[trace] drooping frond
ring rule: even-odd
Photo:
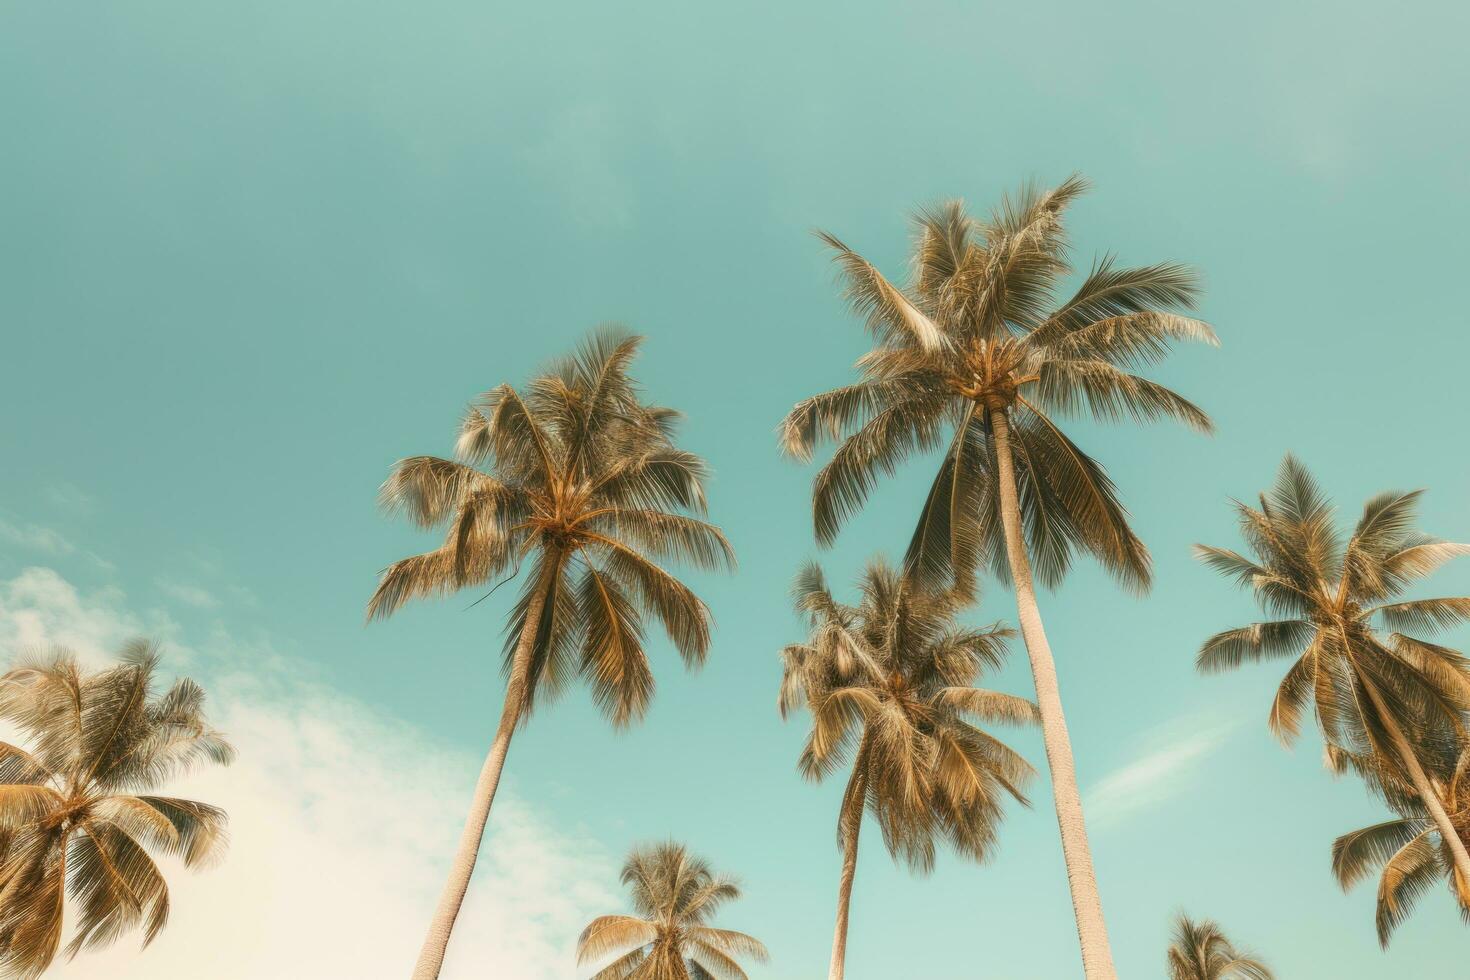
[[[835,254],[835,259],[841,267],[847,298],[854,311],[865,320],[869,330],[880,342],[910,344],[926,351],[937,351],[948,344],[943,330],[911,301],[902,290],[892,284],[870,263],[835,236],[819,231],[818,236]]]

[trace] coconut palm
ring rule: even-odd
[[[1273,980],[1273,974],[1263,962],[1236,949],[1225,936],[1217,924],[1209,920],[1194,921],[1182,914],[1177,917],[1172,940],[1166,958],[1169,980]]]
[[[798,765],[804,776],[819,781],[844,766],[851,766],[838,819],[838,842],[843,858],[829,979],[840,980],[844,975],[848,918],[863,811],[874,816],[889,852],[923,873],[934,865],[936,837],[947,841],[960,854],[981,862],[993,852],[1005,794],[1026,803],[1020,788],[1034,771],[1019,755],[971,722],[978,720],[1024,723],[1036,721],[1036,706],[1021,698],[972,687],[983,669],[1000,667],[1008,631],[995,626],[973,630],[955,621],[969,599],[952,591],[927,592],[879,559],[869,563],[860,580],[861,601],[855,607],[836,602],[817,563],[808,564],[798,575],[793,591],[796,608],[809,619],[808,641],[782,650],[784,671],[778,706],[784,718],[804,703],[812,714],[813,728]]]
[[[1400,817],[1340,836],[1333,844],[1333,872],[1345,891],[1375,871],[1379,873],[1375,920],[1379,943],[1386,948],[1394,929],[1410,915],[1419,897],[1437,882],[1445,881],[1464,918],[1470,921],[1470,892],[1462,879],[1450,873],[1455,859],[1434,820],[1412,787],[1404,785],[1396,774],[1371,758],[1332,752],[1329,758],[1336,768],[1355,768]],[[1441,736],[1421,739],[1415,745],[1462,844],[1470,843],[1470,751],[1457,738],[1448,738]]]
[[[537,700],[556,696],[578,673],[590,685],[594,701],[616,727],[625,727],[644,715],[655,685],[644,649],[644,616],[657,617],[688,667],[703,663],[711,636],[708,610],[690,589],[657,563],[676,558],[698,567],[733,566],[733,552],[718,528],[692,515],[704,513],[704,463],[672,443],[678,413],[643,404],[628,370],[642,339],[605,328],[527,385],[523,393],[506,384],[489,391],[470,407],[462,425],[455,460],[424,456],[400,460],[381,489],[383,505],[425,527],[448,526],[443,546],[388,566],[368,607],[369,617],[387,617],[410,598],[441,595],[523,572],[523,588],[510,618],[504,652],[507,687],[501,718],[474,793],[470,814],[413,976],[418,980],[437,977],[455,919],[469,882],[512,735],[529,717]]]
[[[152,689],[159,656],[155,645],[140,639],[125,645],[119,666],[88,673],[65,651],[19,664],[0,678],[0,717],[21,731],[23,745],[0,743],[0,975],[28,978],[42,974],[58,953],[68,904],[77,917],[65,954],[105,947],[125,933],[142,928],[144,947],[166,926],[170,891],[154,857],[168,854],[195,868],[220,855],[226,843],[226,813],[205,803],[153,794],[164,784],[206,762],[229,764],[234,750],[204,719],[202,688],[184,678],[160,695]]]
[[[1470,887],[1470,858],[1420,757],[1420,746],[1435,738],[1464,738],[1461,718],[1470,706],[1470,663],[1454,650],[1407,635],[1399,630],[1434,630],[1470,619],[1470,597],[1401,600],[1402,592],[1455,556],[1470,554],[1470,546],[1445,542],[1419,534],[1414,527],[1420,491],[1383,493],[1370,499],[1345,542],[1334,521],[1333,507],[1304,467],[1288,454],[1271,491],[1260,496],[1258,509],[1237,502],[1240,529],[1253,558],[1228,549],[1196,546],[1197,555],[1210,566],[1252,590],[1265,612],[1279,618],[1221,632],[1204,642],[1196,662],[1200,670],[1214,673],[1272,657],[1293,660],[1275,696],[1268,720],[1271,730],[1287,745],[1298,736],[1302,709],[1311,704],[1327,745],[1341,755],[1366,758],[1411,787],[1448,846],[1461,879],[1456,889]]]
[[[630,888],[635,915],[604,915],[590,922],[577,941],[578,964],[616,955],[614,961],[596,973],[592,980],[744,980],[747,976],[737,959],[743,957],[765,962],[768,952],[758,940],[744,933],[716,928],[708,923],[721,906],[740,897],[740,890],[735,880],[714,873],[706,862],[690,854],[684,845],[668,842],[632,850],[621,872],[621,882]]]
[[[813,506],[817,539],[828,544],[877,483],[913,454],[943,448],[943,460],[921,510],[905,564],[926,585],[949,579],[957,589],[968,590],[982,561],[1015,587],[1021,631],[1031,662],[1062,842],[1087,977],[1093,980],[1115,976],[1091,858],[1055,667],[1037,605],[1033,576],[1047,586],[1060,583],[1077,549],[1090,553],[1126,585],[1142,591],[1150,580],[1148,552],[1131,530],[1115,488],[1103,470],[1064,434],[1056,419],[1081,413],[1101,420],[1176,418],[1202,431],[1211,428],[1207,415],[1178,394],[1133,372],[1161,358],[1174,340],[1215,341],[1209,326],[1174,312],[1191,306],[1198,291],[1193,273],[1175,264],[1122,268],[1108,256],[1096,262],[1071,298],[1058,300],[1061,281],[1071,273],[1062,213],[1086,186],[1077,176],[1049,191],[1026,187],[986,220],[975,219],[957,202],[917,213],[912,281],[901,289],[833,235],[822,235],[841,265],[849,299],[876,338],[876,346],[858,362],[861,381],[802,401],[782,422],[781,439],[785,451],[805,461],[823,439],[847,436],[815,480]]]

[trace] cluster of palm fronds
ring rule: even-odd
[[[1065,420],[1176,420],[1205,433],[1213,424],[1198,406],[1142,374],[1180,342],[1216,343],[1212,327],[1191,315],[1200,290],[1192,270],[1171,263],[1126,267],[1105,256],[1077,277],[1063,219],[1086,183],[1075,177],[1052,189],[1027,186],[982,218],[955,203],[917,212],[910,281],[897,285],[834,235],[822,235],[835,254],[850,303],[874,337],[854,383],[798,402],[779,427],[782,450],[806,461],[825,440],[838,443],[812,487],[814,539],[825,546],[900,464],[926,453],[939,460],[899,566],[875,558],[860,576],[855,605],[836,599],[815,563],[799,572],[793,595],[808,636],[782,651],[781,715],[807,708],[812,730],[797,766],[810,779],[846,773],[835,835],[842,859],[830,978],[843,978],[859,830],[871,817],[891,854],[921,872],[933,867],[941,845],[978,862],[995,853],[1006,798],[1022,803],[1032,767],[981,725],[1039,723],[1087,980],[1116,978],[1053,657],[1035,587],[1059,585],[1080,553],[1092,556],[1127,589],[1147,591],[1152,564],[1106,471],[1062,430]],[[712,640],[709,609],[663,562],[733,569],[733,549],[705,515],[705,463],[676,445],[677,412],[648,403],[629,372],[641,339],[607,328],[519,388],[501,384],[470,405],[451,458],[421,456],[400,460],[380,491],[385,508],[445,534],[441,547],[390,564],[368,606],[369,618],[387,617],[409,600],[522,581],[505,628],[505,702],[457,852],[413,974],[436,979],[472,872],[513,736],[537,706],[581,678],[613,725],[631,725],[647,712],[655,687],[644,640],[656,621],[691,669],[702,664]],[[1289,743],[1311,708],[1335,771],[1357,773],[1399,818],[1343,836],[1333,850],[1333,868],[1345,888],[1379,869],[1378,933],[1383,943],[1425,889],[1442,880],[1470,915],[1470,660],[1422,635],[1470,620],[1470,598],[1404,599],[1406,589],[1469,547],[1426,538],[1415,530],[1416,492],[1374,497],[1350,534],[1339,531],[1325,495],[1290,456],[1273,490],[1238,511],[1248,553],[1201,546],[1203,560],[1254,592],[1272,619],[1214,635],[1199,653],[1199,668],[1212,672],[1271,657],[1291,660],[1269,715],[1272,731]],[[69,658],[18,668],[0,682],[0,715],[26,730],[32,747],[0,746],[0,969],[32,976],[56,954],[67,890],[79,913],[73,952],[140,926],[151,940],[167,916],[167,892],[147,850],[205,860],[223,840],[223,814],[202,804],[139,794],[203,758],[228,761],[228,748],[202,720],[199,690],[186,680],[158,699],[147,692],[155,657],[139,647],[118,668],[87,676]],[[744,978],[738,959],[766,957],[759,941],[711,925],[713,913],[738,894],[737,886],[673,843],[633,851],[623,871],[636,914],[597,918],[581,936],[580,961],[604,961],[596,980]],[[985,570],[1011,587],[1036,694],[1035,702],[974,686],[1001,663],[1010,629],[965,625]],[[1175,980],[1264,980],[1268,969],[1235,949],[1213,923],[1180,918],[1167,963]]]
[[[71,654],[59,652],[19,665],[0,678],[0,717],[22,733],[26,746],[0,742],[0,976],[37,977],[54,959],[62,941],[65,908],[72,906],[77,918],[66,953],[106,946],[126,932],[141,928],[145,946],[163,929],[169,915],[169,892],[154,855],[172,856],[192,867],[214,860],[225,844],[225,812],[204,803],[153,794],[166,782],[206,762],[229,764],[234,750],[203,718],[203,690],[185,678],[160,695],[151,690],[158,652],[142,639],[126,646],[119,666],[86,672]]]
[[[1222,632],[1206,641],[1197,659],[1200,670],[1217,671],[1272,657],[1291,661],[1268,714],[1269,727],[1287,744],[1297,737],[1304,709],[1310,705],[1326,744],[1331,769],[1356,772],[1401,818],[1344,835],[1333,846],[1333,870],[1345,889],[1380,868],[1376,930],[1383,946],[1423,892],[1436,882],[1445,881],[1463,913],[1470,918],[1470,743],[1465,732],[1470,710],[1470,662],[1457,651],[1410,634],[1440,631],[1470,619],[1470,597],[1403,599],[1410,587],[1454,557],[1470,554],[1470,547],[1425,536],[1415,528],[1419,492],[1386,492],[1369,500],[1349,535],[1337,528],[1331,504],[1304,466],[1288,455],[1273,488],[1255,506],[1237,504],[1241,532],[1250,554],[1202,545],[1197,549],[1203,561],[1252,590],[1271,619]]]

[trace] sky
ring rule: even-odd
[[[794,770],[807,719],[777,717],[778,649],[802,636],[786,592],[800,562],[818,556],[834,583],[850,583],[868,556],[901,553],[934,464],[921,459],[885,484],[827,552],[811,541],[809,490],[814,468],[780,458],[773,428],[796,400],[847,381],[866,344],[811,229],[830,229],[893,275],[901,274],[913,207],[958,196],[982,210],[1023,181],[1086,173],[1095,186],[1070,217],[1078,255],[1194,264],[1222,347],[1183,350],[1153,374],[1210,410],[1220,431],[1209,439],[1175,428],[1073,426],[1075,438],[1109,467],[1157,564],[1152,594],[1133,598],[1086,562],[1042,606],[1058,665],[1120,975],[1161,976],[1171,915],[1210,916],[1289,977],[1441,976],[1463,958],[1464,926],[1437,890],[1380,952],[1369,885],[1344,896],[1328,872],[1332,838],[1385,817],[1359,785],[1324,773],[1314,738],[1284,751],[1264,725],[1279,667],[1201,678],[1192,658],[1204,636],[1253,618],[1252,602],[1190,558],[1191,543],[1236,544],[1229,499],[1254,496],[1289,450],[1313,468],[1348,517],[1376,490],[1426,486],[1425,529],[1470,541],[1470,464],[1460,447],[1470,335],[1455,287],[1470,259],[1470,132],[1462,124],[1470,11],[1461,4],[1271,4],[510,4],[140,0],[126,5],[0,4],[0,658],[63,642],[94,664],[140,632],[165,643],[165,671],[198,677],[241,759],[177,787],[231,810],[233,848],[219,868],[174,874],[174,919],[144,954],[130,940],[57,971],[79,977],[222,978],[402,976],[414,957],[501,705],[498,657],[509,589],[472,608],[470,592],[364,626],[363,609],[381,567],[432,542],[376,510],[376,488],[398,457],[450,453],[462,407],[483,389],[524,379],[605,320],[648,336],[636,372],[652,399],[687,413],[681,443],[711,462],[710,506],[740,557],[738,574],[690,574],[718,623],[708,666],[689,676],[662,637],[651,643],[659,694],[640,728],[614,735],[580,689],[539,713],[517,738],[445,977],[578,978],[570,950],[587,919],[626,908],[616,872],[630,845],[674,836],[745,884],[719,921],[764,939],[773,956],[752,978],[808,980],[827,963],[839,860],[834,839],[840,783],[809,785]],[[947,855],[926,879],[895,866],[870,833],[859,856],[848,959],[850,980],[919,976],[1044,980],[1081,976],[1060,850],[1043,778],[1031,809],[1009,808],[995,860],[979,867]],[[987,686],[1030,694],[1020,647]],[[973,622],[1013,619],[1009,593],[991,584]],[[1470,592],[1470,565],[1433,578],[1434,594]],[[1003,733],[1038,766],[1044,757],[1034,732]]]

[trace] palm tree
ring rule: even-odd
[[[1470,857],[1421,761],[1417,743],[1446,735],[1464,740],[1462,717],[1470,705],[1470,664],[1457,652],[1398,631],[1442,628],[1470,619],[1470,597],[1390,601],[1453,557],[1470,553],[1470,546],[1439,541],[1414,531],[1415,511],[1422,491],[1383,493],[1369,500],[1345,543],[1334,522],[1332,506],[1305,468],[1288,454],[1271,491],[1260,496],[1259,509],[1237,502],[1240,529],[1254,558],[1220,547],[1195,546],[1202,561],[1254,592],[1267,614],[1284,617],[1221,632],[1204,642],[1196,662],[1200,670],[1214,673],[1269,658],[1294,658],[1276,694],[1268,720],[1271,730],[1288,746],[1298,734],[1302,709],[1311,703],[1328,747],[1348,756],[1365,757],[1410,785],[1450,849],[1459,875],[1458,890],[1470,886]],[[1382,635],[1379,624],[1396,632]]]
[[[1400,817],[1343,835],[1333,843],[1333,872],[1345,891],[1376,870],[1380,873],[1375,915],[1379,943],[1386,948],[1394,929],[1410,915],[1419,897],[1437,882],[1445,881],[1464,918],[1470,919],[1470,892],[1463,879],[1450,873],[1455,859],[1429,812],[1411,786],[1402,785],[1394,772],[1378,764],[1372,758],[1333,753],[1330,757],[1336,768],[1355,768]],[[1422,739],[1416,745],[1462,844],[1470,843],[1470,751],[1457,738],[1445,738],[1441,729],[1441,737]]]
[[[383,505],[424,527],[449,526],[444,544],[435,550],[401,560],[387,567],[368,608],[369,617],[387,617],[411,598],[446,594],[529,566],[507,630],[504,658],[507,686],[500,722],[476,786],[471,808],[445,887],[412,976],[418,980],[437,978],[452,928],[469,882],[512,735],[529,717],[538,698],[554,697],[578,673],[590,684],[594,700],[616,728],[642,718],[655,687],[644,649],[644,615],[657,616],[688,667],[698,667],[705,658],[711,633],[708,609],[689,588],[655,562],[673,557],[703,568],[734,564],[733,552],[718,528],[691,515],[704,513],[704,463],[672,443],[678,413],[643,404],[628,370],[642,339],[605,328],[519,391],[508,385],[494,388],[471,406],[461,428],[455,460],[424,456],[401,459],[381,489]]]
[[[0,743],[0,975],[28,978],[39,976],[52,962],[60,944],[68,903],[78,917],[66,954],[108,946],[122,934],[142,927],[145,947],[165,927],[170,893],[153,856],[171,855],[196,868],[221,855],[226,842],[226,813],[205,803],[151,794],[165,783],[206,762],[229,764],[235,754],[224,738],[207,724],[203,713],[204,691],[190,679],[180,679],[161,696],[152,690],[158,659],[157,647],[141,638],[125,645],[119,666],[88,673],[65,651],[18,665],[0,678],[0,717],[23,732],[25,746]]]
[[[935,837],[943,837],[962,855],[983,862],[994,849],[1003,793],[1027,804],[1020,787],[1034,772],[1020,756],[970,721],[1035,722],[1036,707],[1025,699],[972,687],[983,668],[1001,666],[1008,629],[966,629],[955,618],[970,600],[952,591],[927,592],[878,559],[868,565],[860,580],[861,603],[853,607],[835,601],[817,564],[809,564],[799,573],[793,592],[796,608],[810,620],[808,641],[782,650],[784,673],[778,705],[783,717],[805,703],[814,723],[798,766],[804,775],[816,781],[851,763],[838,821],[838,842],[843,858],[829,979],[840,980],[844,976],[848,915],[864,809],[874,816],[890,853],[925,873],[935,862]]]
[[[823,234],[842,267],[850,303],[876,337],[876,346],[858,362],[862,380],[798,403],[781,425],[784,450],[805,461],[821,439],[846,437],[814,482],[814,519],[818,542],[829,543],[883,475],[891,475],[912,453],[945,447],[943,461],[926,499],[906,556],[906,566],[925,585],[951,579],[956,589],[969,589],[981,560],[1015,585],[1021,631],[1031,662],[1057,814],[1087,978],[1098,980],[1115,976],[1094,873],[1054,663],[1036,601],[1033,574],[1048,586],[1061,582],[1076,548],[1089,552],[1126,585],[1141,591],[1149,585],[1149,559],[1103,469],[1064,435],[1055,418],[1085,412],[1100,420],[1175,418],[1208,432],[1208,416],[1174,392],[1132,372],[1163,357],[1173,340],[1215,341],[1208,325],[1172,312],[1192,306],[1197,293],[1195,276],[1177,264],[1121,268],[1109,256],[1097,261],[1072,297],[1057,302],[1060,283],[1070,272],[1062,213],[1086,186],[1077,176],[1048,191],[1027,187],[984,221],[972,218],[958,202],[917,213],[912,283],[900,289],[839,239]]]
[[[740,888],[731,878],[714,874],[707,862],[690,854],[684,845],[668,842],[632,850],[622,870],[621,880],[631,891],[635,915],[610,915],[598,917],[585,928],[578,941],[577,954],[579,965],[611,955],[618,957],[591,980],[746,980],[747,975],[736,959],[744,956],[764,963],[768,952],[758,940],[744,933],[711,927],[708,923],[721,906],[740,897]]]
[[[1209,920],[1195,921],[1182,914],[1177,917],[1173,937],[1166,959],[1170,980],[1273,980],[1273,974],[1263,962],[1236,949],[1225,936],[1217,924]]]

